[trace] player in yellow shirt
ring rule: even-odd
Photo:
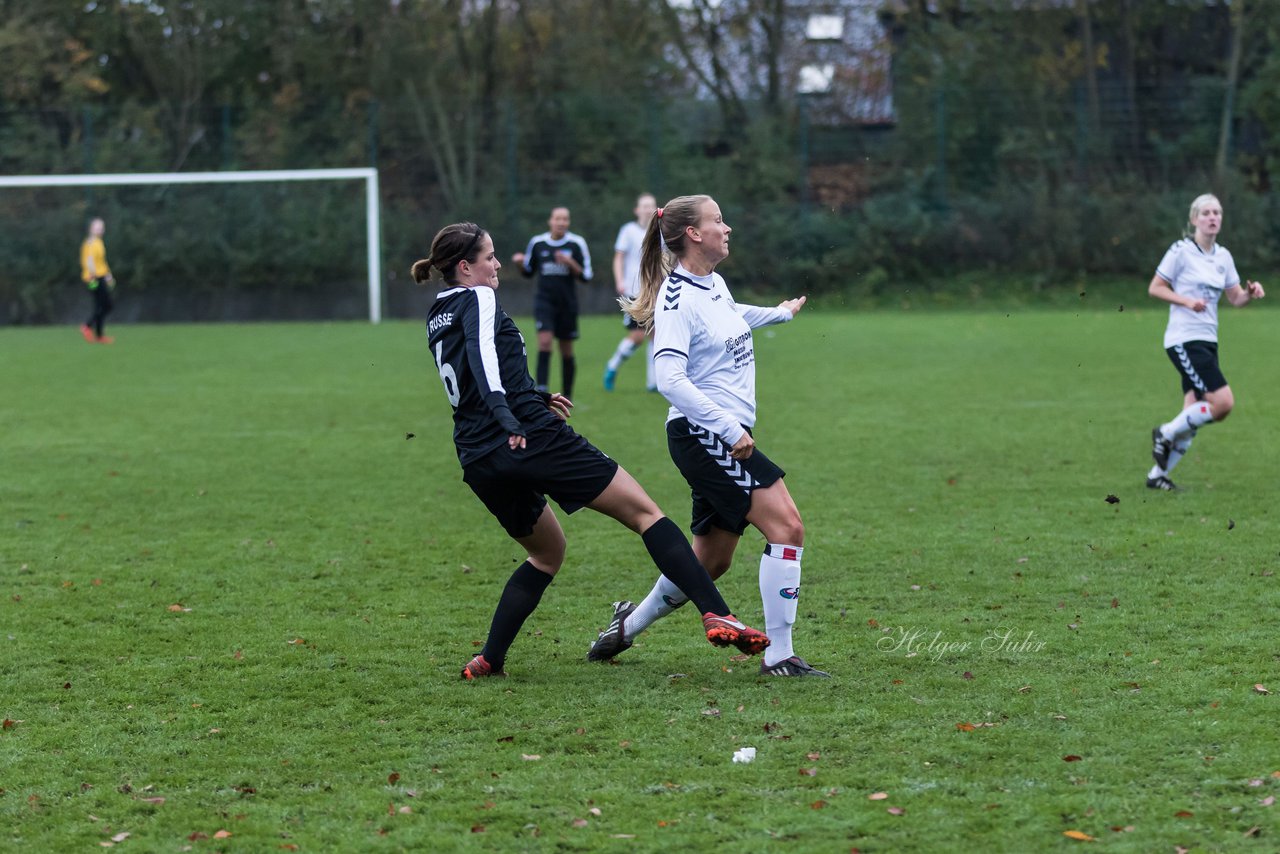
[[[93,312],[89,320],[81,326],[81,333],[87,342],[109,344],[115,339],[103,335],[105,317],[113,308],[112,292],[115,286],[115,280],[107,263],[104,243],[102,237],[105,231],[105,223],[100,217],[90,221],[88,234],[81,246],[80,255],[82,280],[88,287],[93,297]]]

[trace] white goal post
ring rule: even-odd
[[[0,187],[60,187],[267,182],[364,180],[366,192],[366,221],[369,321],[377,325],[381,319],[380,216],[378,172],[376,168],[351,168],[168,173],[69,174],[59,175],[17,176],[0,175]]]

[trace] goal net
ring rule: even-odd
[[[108,260],[130,301],[149,306],[142,319],[236,319],[361,316],[366,300],[368,321],[379,324],[382,314],[381,232],[378,172],[372,168],[168,173],[79,174],[0,177],[0,227],[7,245],[0,263],[0,322],[51,318],[59,294],[67,294],[67,284],[78,280],[78,247],[89,218],[101,216],[107,221]]]

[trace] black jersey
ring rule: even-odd
[[[522,271],[525,276],[537,275],[539,288],[573,291],[576,276],[568,266],[557,261],[554,254],[559,251],[568,252],[582,268],[581,279],[585,282],[593,278],[590,255],[585,240],[579,235],[569,232],[559,239],[553,239],[548,231],[532,238],[527,246]]]
[[[529,375],[525,341],[515,324],[501,308],[493,289],[483,286],[450,288],[438,293],[427,317],[428,341],[449,401],[454,409],[454,439],[460,462],[464,466],[506,443],[510,434],[524,435],[535,426],[557,421]]]

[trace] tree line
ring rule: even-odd
[[[806,4],[770,0],[314,0],[0,0],[0,174],[378,166],[382,177],[383,253],[392,294],[439,224],[460,219],[480,221],[513,251],[542,226],[552,204],[571,206],[576,230],[605,258],[637,192],[714,194],[741,236],[726,267],[742,287],[839,294],[854,300],[883,298],[903,286],[946,289],[959,272],[1011,274],[1031,288],[1050,288],[1098,273],[1144,276],[1179,230],[1188,201],[1207,188],[1220,193],[1228,210],[1225,241],[1250,269],[1276,268],[1277,239],[1270,175],[1280,154],[1280,8],[1259,1],[1137,0],[1054,2],[1008,0],[890,0],[876,5],[874,48],[891,56],[892,121],[867,125],[833,108],[860,80],[836,74],[831,93],[797,93]],[[362,281],[363,227],[359,193],[327,189],[223,187],[0,191],[0,322],[48,320],[73,279],[75,247],[87,216],[100,213],[116,224],[107,241],[138,294],[323,290]],[[852,0],[823,9],[867,6]]]

